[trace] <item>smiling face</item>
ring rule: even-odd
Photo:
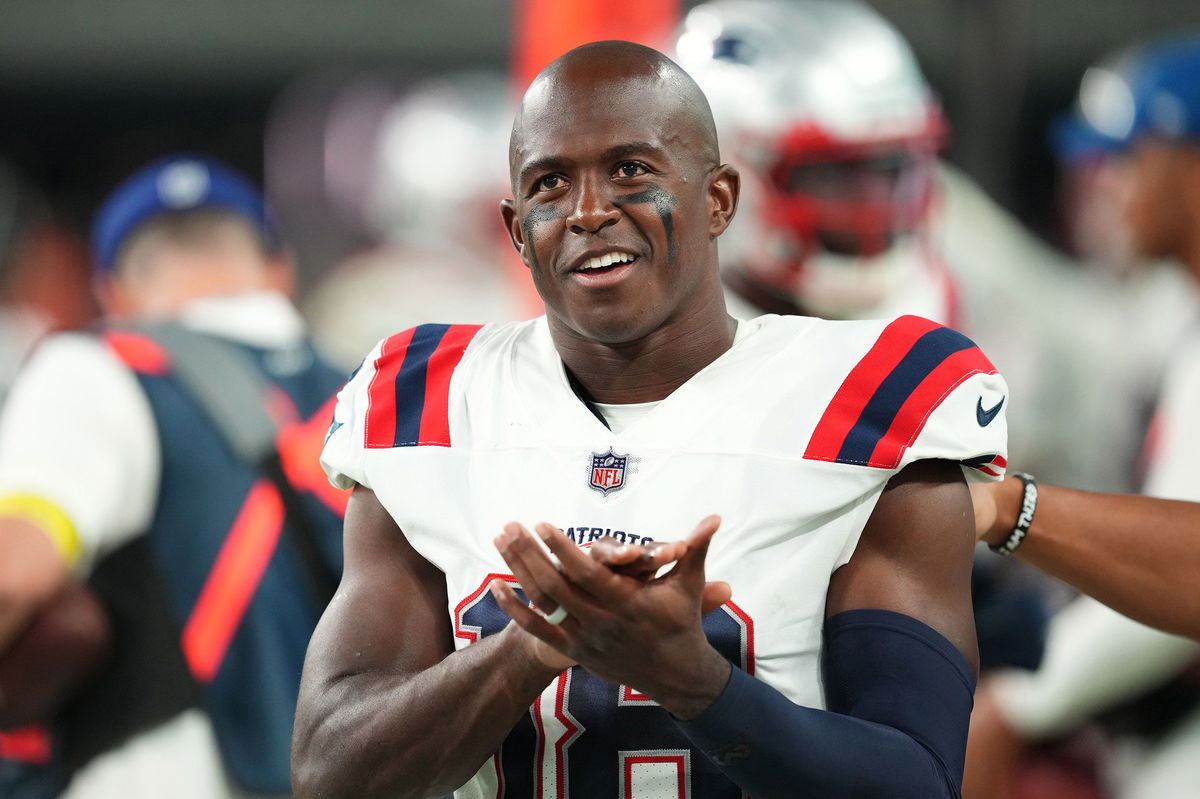
[[[724,315],[714,239],[726,228],[736,206],[737,178],[733,169],[719,165],[711,122],[699,91],[661,54],[622,43],[604,43],[580,48],[554,64],[530,87],[514,127],[510,159],[515,199],[501,205],[514,244],[531,272],[555,333],[613,345],[641,340],[655,331],[715,312]]]

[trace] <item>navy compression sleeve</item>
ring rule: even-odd
[[[959,651],[936,631],[911,617],[889,611],[866,609],[843,612],[825,621],[825,672],[828,712],[797,705],[773,688],[734,667],[729,683],[717,700],[696,719],[677,722],[694,744],[712,759],[726,775],[756,799],[804,796],[829,798],[932,799],[959,797],[966,739],[975,683],[974,671]]]

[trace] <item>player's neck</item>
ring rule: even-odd
[[[723,305],[719,314],[706,314],[667,325],[639,340],[619,345],[608,345],[569,335],[554,335],[555,344],[565,365],[590,400],[605,404],[626,404],[658,401],[665,398],[732,346],[737,322],[724,311]]]

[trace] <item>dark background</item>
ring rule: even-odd
[[[0,151],[44,187],[65,222],[82,232],[103,191],[129,170],[162,153],[184,148],[208,150],[257,176],[263,169],[262,141],[270,109],[287,88],[313,76],[374,71],[399,81],[469,66],[506,70],[513,11],[505,0],[390,0],[0,0]],[[1049,120],[1069,107],[1084,69],[1100,56],[1141,36],[1200,27],[1200,3],[1195,0],[873,0],[872,4],[909,38],[929,79],[943,99],[954,131],[946,155],[976,177],[987,190],[1035,229],[1051,239],[1054,167],[1045,134]]]

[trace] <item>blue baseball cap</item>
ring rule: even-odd
[[[1140,137],[1149,136],[1172,141],[1200,140],[1200,32],[1158,40],[1124,52],[1089,69],[1082,80],[1076,112],[1055,125],[1052,134],[1059,157],[1068,160],[1078,160],[1091,154],[1122,151]]]
[[[222,208],[242,216],[258,230],[269,248],[275,248],[280,241],[275,224],[260,192],[240,174],[214,159],[190,154],[177,154],[159,160],[143,168],[121,183],[106,199],[96,215],[92,233],[93,260],[98,269],[109,271],[113,269],[120,248],[129,235],[143,223],[164,213],[202,208]]]

